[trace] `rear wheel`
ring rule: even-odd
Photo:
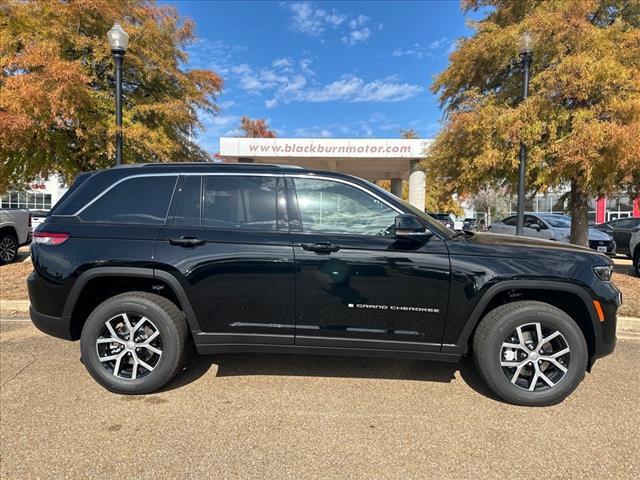
[[[634,255],[633,262],[634,268],[637,276],[640,277],[640,247],[636,247],[636,250]]]
[[[97,382],[112,392],[128,394],[140,394],[149,393],[158,389],[172,379],[184,363],[186,341],[188,330],[183,314],[172,302],[160,296],[142,292],[134,292],[115,296],[103,302],[91,313],[84,326],[81,337],[81,356],[88,371]]]
[[[8,233],[0,234],[0,265],[6,264],[10,263],[14,261],[17,255],[18,249],[18,243],[16,238],[12,235]]]
[[[478,327],[474,339],[473,347],[476,366],[485,383],[500,397],[513,404],[538,406],[555,404],[563,400],[577,387],[584,377],[588,358],[588,352],[584,335],[573,319],[561,310],[546,303],[534,301],[520,301],[498,307],[487,314]]]

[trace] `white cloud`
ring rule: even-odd
[[[349,25],[351,29],[355,29],[364,25],[369,21],[371,20],[371,18],[362,14],[357,17],[349,21]]]
[[[307,36],[319,38],[323,36],[324,32],[328,29],[341,31],[340,37],[342,42],[350,46],[366,40],[372,35],[372,29],[364,26],[372,19],[364,14],[357,15],[345,14],[333,9],[329,11],[319,7],[311,1],[302,1],[300,2],[281,2],[280,6],[291,12],[291,19],[290,28]],[[375,27],[380,31],[383,27],[383,23],[377,23]]]
[[[290,11],[292,15],[291,20],[291,28],[294,30],[309,36],[316,37],[321,35],[327,27],[336,28],[346,20],[346,16],[339,13],[335,9],[329,12],[315,6],[312,2],[306,1],[301,2],[281,3],[282,6]]]
[[[392,56],[396,57],[407,56],[414,56],[420,59],[427,57],[433,58],[445,54],[451,54],[452,48],[455,49],[456,42],[447,37],[443,37],[429,43],[428,45],[424,46],[418,43],[415,43],[409,47],[405,48],[397,48],[392,52]]]
[[[414,96],[422,90],[421,86],[405,83],[399,83],[386,79],[369,82],[365,82],[362,78],[352,75],[344,75],[340,79],[322,87],[306,91],[303,96],[305,101],[314,102],[341,101],[350,102],[395,102],[405,100]]]
[[[350,46],[352,46],[360,42],[366,41],[371,35],[371,30],[366,27],[359,30],[352,30],[348,36],[343,36],[341,40],[344,43]]]
[[[289,58],[278,58],[280,59],[275,59],[272,63],[272,67],[277,68],[287,69],[292,67],[293,63],[293,61]]]

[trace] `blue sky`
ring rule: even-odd
[[[196,23],[199,42],[189,47],[189,68],[211,68],[223,77],[226,85],[218,100],[221,110],[217,116],[202,115],[205,131],[198,135],[198,142],[210,152],[218,152],[218,137],[238,135],[239,117],[265,118],[280,137],[375,138],[398,138],[400,129],[414,128],[421,138],[431,138],[438,130],[442,115],[435,96],[429,90],[433,77],[445,68],[456,39],[471,34],[458,1],[294,2],[223,2],[189,1],[172,2],[182,15],[192,18]]]

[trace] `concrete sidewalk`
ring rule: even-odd
[[[16,318],[28,318],[29,306],[29,300],[0,300],[0,318],[9,317]],[[618,338],[640,339],[640,318],[634,317],[618,316],[617,333]]]

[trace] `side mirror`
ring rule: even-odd
[[[395,217],[394,225],[395,235],[398,236],[407,236],[423,234],[426,230],[426,226],[415,216],[411,214],[401,214]]]
[[[533,223],[529,225],[529,228],[531,228],[539,232],[541,229],[541,228],[540,224],[537,223]]]

